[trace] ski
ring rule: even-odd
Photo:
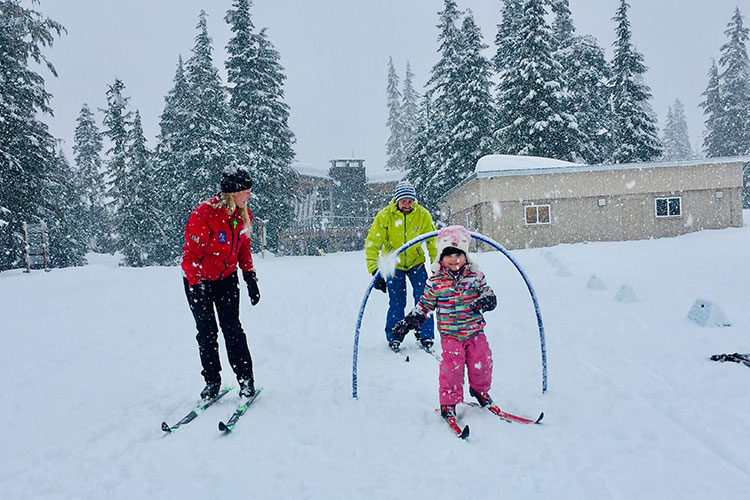
[[[465,439],[469,436],[470,432],[469,426],[467,425],[462,429],[458,424],[457,417],[444,417],[441,415],[442,420],[446,422],[456,436],[461,439]],[[436,409],[437,412],[440,413],[440,409]]]
[[[178,422],[172,426],[163,421],[161,427],[165,433],[174,433],[180,426],[190,422],[214,403],[228,393],[232,388],[225,388],[220,390],[218,394],[214,398],[206,400],[202,400],[197,407],[192,410],[183,418]]]
[[[258,396],[262,390],[262,388],[256,388],[254,395],[242,402],[237,408],[226,423],[220,421],[218,425],[220,431],[227,433],[232,431],[236,423],[242,415],[246,412],[248,408],[255,400]]]
[[[422,342],[417,342],[418,347],[425,352],[434,358],[439,362],[443,362],[441,357],[436,351],[431,348],[424,347],[421,343]]]
[[[484,407],[489,411],[504,420],[510,422],[515,422],[525,424],[539,424],[545,415],[542,411],[536,419],[530,419],[506,412],[498,406],[493,404],[489,406]],[[469,406],[481,407],[480,403],[470,402]]]

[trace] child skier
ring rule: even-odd
[[[497,304],[497,299],[492,289],[487,285],[484,274],[469,260],[468,253],[471,236],[468,230],[461,226],[450,226],[440,230],[436,242],[438,259],[432,264],[433,275],[428,279],[424,293],[412,311],[393,327],[393,337],[402,340],[410,330],[415,330],[423,323],[430,312],[435,311],[443,354],[439,372],[439,395],[441,414],[452,426],[456,420],[455,405],[463,401],[464,366],[468,372],[470,395],[476,398],[482,407],[493,404],[489,394],[493,368],[492,354],[483,331],[485,324],[482,312],[493,310]]]

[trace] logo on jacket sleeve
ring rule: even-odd
[[[227,232],[225,231],[219,231],[218,234],[218,242],[221,244],[226,244],[227,242]]]

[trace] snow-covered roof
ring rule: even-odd
[[[300,175],[311,177],[322,178],[331,178],[328,174],[329,170],[329,166],[322,167],[304,163],[299,162],[295,162],[290,166]]]
[[[401,180],[405,177],[406,174],[407,173],[399,170],[393,170],[389,171],[380,171],[372,173],[367,172],[367,183],[380,183],[397,182]]]
[[[750,162],[750,156],[719,157],[713,158],[699,158],[690,160],[668,161],[658,161],[635,163],[605,164],[581,164],[548,158],[528,156],[504,155],[488,155],[479,159],[474,174],[465,180],[465,182],[475,177],[480,178],[522,175],[594,171],[609,170],[620,170],[701,165],[716,164],[735,162]]]
[[[575,166],[577,164],[561,160],[541,157],[531,156],[505,155],[486,155],[478,160],[475,171],[477,173],[491,172],[512,171],[567,166]]]

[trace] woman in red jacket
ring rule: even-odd
[[[239,319],[239,284],[236,269],[239,263],[252,305],[258,304],[260,294],[250,248],[250,234],[252,215],[246,204],[251,195],[252,180],[246,171],[239,169],[230,173],[224,173],[221,183],[221,194],[201,204],[191,213],[185,229],[185,242],[182,263],[185,290],[190,308],[195,320],[202,371],[206,386],[200,394],[203,399],[213,399],[221,387],[221,368],[218,347],[218,329],[214,312],[215,308],[225,341],[229,361],[240,385],[240,397],[250,397],[255,393],[252,361],[245,334]]]

